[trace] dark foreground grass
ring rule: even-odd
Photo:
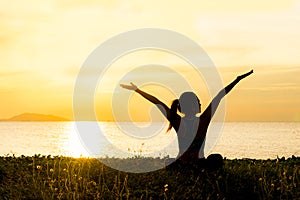
[[[191,168],[167,170],[163,169],[154,172],[138,174],[121,172],[110,168],[102,164],[97,159],[41,156],[37,156],[31,157],[0,157],[0,198],[5,199],[300,199],[300,158],[293,157],[288,159],[264,160],[253,160],[249,159],[237,160],[225,160],[223,169],[214,170]],[[126,160],[114,159],[115,162],[119,162],[126,165]],[[153,162],[160,161],[157,159],[149,159],[146,161]],[[138,168],[141,166],[134,166]]]

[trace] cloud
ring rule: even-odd
[[[8,77],[22,76],[28,74],[32,73],[30,72],[32,71],[8,71],[6,70],[2,71],[0,70],[0,76],[1,78]]]
[[[300,39],[299,41],[300,28],[298,25],[300,21],[300,13],[295,11],[294,6],[289,9],[274,12],[233,13],[227,14],[222,13],[214,14],[199,14],[199,15],[196,25],[200,38],[208,52],[219,64],[224,65],[228,64],[241,65],[244,63],[267,64],[300,64],[300,59],[298,53],[300,50]],[[244,49],[233,49],[233,47],[241,47]],[[246,54],[241,54],[241,52]]]

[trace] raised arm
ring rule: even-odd
[[[216,111],[219,104],[223,97],[230,92],[235,85],[241,80],[245,78],[254,72],[252,70],[247,73],[243,74],[239,76],[232,82],[219,92],[215,98],[212,101],[207,108],[203,113],[201,116],[202,120],[207,120],[208,124]]]
[[[170,108],[158,99],[155,97],[139,89],[136,85],[131,82],[130,85],[120,84],[121,87],[130,90],[132,90],[138,93],[146,99],[148,100],[157,106],[159,109],[168,120],[170,119]]]

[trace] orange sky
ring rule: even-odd
[[[1,77],[0,94],[0,118],[7,118],[25,112],[52,114],[68,118],[72,117],[72,103],[74,84],[81,65],[92,51],[103,42],[116,34],[134,29],[148,27],[169,29],[184,34],[203,47],[216,65],[225,85],[233,80],[237,75],[253,68],[255,72],[252,76],[240,83],[228,96],[226,100],[226,121],[300,121],[300,81],[299,77],[300,71],[300,25],[300,0],[274,1],[269,0],[261,1],[255,0],[249,1],[223,0],[211,1],[186,1],[182,3],[171,1],[91,1],[87,2],[78,0],[68,1],[53,0],[43,1],[36,0],[22,1],[14,0],[10,1],[0,0],[0,73]],[[115,62],[105,76],[105,87],[99,88],[96,93],[96,112],[101,120],[112,120],[110,104],[112,94],[121,77],[135,66],[139,66],[153,63],[177,68],[179,72],[188,78],[196,89],[204,107],[209,103],[210,99],[203,81],[197,82],[197,78],[185,71],[187,65],[182,60],[166,53],[145,51],[132,53],[121,58]],[[151,105],[134,95],[130,104],[133,120],[147,120],[150,118],[144,115],[143,108],[147,114]],[[175,96],[153,86],[149,86],[144,89],[160,97],[165,103],[169,104]],[[133,77],[132,81],[136,82],[143,77],[142,73],[139,77]],[[133,101],[138,108],[133,110]],[[157,72],[152,74],[157,77]]]

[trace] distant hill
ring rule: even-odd
[[[32,113],[25,113],[15,116],[12,117],[8,119],[0,119],[0,121],[36,121],[40,122],[45,121],[49,122],[50,121],[71,121],[68,119],[52,115],[48,115]]]

